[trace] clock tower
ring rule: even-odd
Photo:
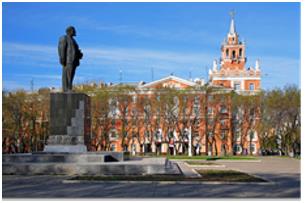
[[[209,70],[209,75],[211,84],[214,85],[224,86],[225,87],[234,89],[238,92],[248,91],[252,92],[256,92],[260,90],[260,65],[258,59],[254,68],[252,67],[247,68],[245,67],[247,59],[245,55],[245,43],[240,41],[235,25],[234,12],[230,12],[231,19],[229,31],[221,47],[221,57],[219,61],[220,68],[218,70],[218,60],[214,60],[212,69]]]

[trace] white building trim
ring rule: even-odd
[[[196,86],[196,83],[195,83],[191,81],[186,80],[175,76],[169,76],[164,78],[163,78],[159,80],[154,81],[146,84],[142,86],[139,87],[144,88],[146,88],[153,85],[164,82],[168,80],[173,80],[187,85],[192,86]]]
[[[243,80],[241,80],[241,90],[245,90],[245,81]]]
[[[241,80],[239,81],[244,80],[261,80],[261,78],[259,77],[248,77],[250,76],[246,77],[220,77],[216,76],[212,78],[214,79],[212,80],[232,80],[236,81]]]

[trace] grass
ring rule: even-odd
[[[218,165],[218,164],[211,162],[207,162],[193,161],[186,161],[187,164],[192,165]]]
[[[247,174],[236,171],[226,170],[198,170],[198,171],[202,176],[203,177],[193,178],[186,177],[182,175],[142,175],[144,176],[138,175],[125,175],[103,176],[77,176],[69,179],[69,180],[73,180],[106,181],[200,181],[204,182],[209,181],[235,182],[265,182],[265,180],[251,176]]]
[[[186,155],[177,155],[175,156],[167,156],[168,159],[182,159],[197,160],[205,160],[209,157],[207,156],[194,156],[190,157]]]
[[[85,180],[104,181],[171,181],[182,180],[184,176],[180,175],[142,175],[144,176],[138,175],[114,175],[112,176],[77,176],[70,179],[71,180]]]
[[[207,181],[215,181],[234,182],[266,182],[265,180],[252,176],[248,174],[236,171],[230,170],[197,170],[197,171],[202,177],[202,179],[204,179]]]
[[[219,157],[209,157],[205,160],[211,161],[216,160],[259,160],[255,157],[251,156],[223,156]]]

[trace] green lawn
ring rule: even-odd
[[[245,173],[240,172],[231,170],[197,170],[197,172],[203,177],[201,178],[207,181],[216,181],[235,182],[265,182],[265,180],[260,179]]]
[[[220,165],[213,162],[207,162],[193,161],[186,161],[187,164],[192,165]]]
[[[107,181],[203,181],[201,182],[210,181],[235,182],[265,182],[265,180],[251,176],[247,174],[236,171],[228,170],[196,170],[203,176],[201,177],[191,178],[183,176],[184,175],[142,175],[144,176],[136,175],[125,175],[103,176],[79,176],[73,177],[67,180],[72,180]]]

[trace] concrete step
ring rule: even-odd
[[[84,110],[80,109],[76,109],[75,112],[75,116],[73,117],[78,118],[80,119],[81,117],[83,119],[85,117],[84,112]]]
[[[58,154],[47,154],[49,153],[43,154],[44,153],[38,154],[32,154],[28,153],[30,154],[21,154],[3,155],[2,158],[2,162],[5,163],[35,163],[65,163],[93,163],[91,162],[97,163],[101,163],[110,160],[109,155],[97,154],[64,154],[66,153]]]
[[[84,144],[84,137],[80,135],[78,136],[74,136],[76,131],[75,129],[71,129],[70,128],[69,133],[74,133],[71,135],[51,135],[48,140],[48,145],[69,145]],[[73,130],[75,131],[72,131]]]
[[[79,163],[2,163],[2,174],[5,175],[13,174],[16,175],[36,175],[40,174],[47,175],[94,175],[98,176],[105,175],[134,175],[157,174],[180,174],[179,170],[175,171],[169,170],[163,165],[139,164],[119,164],[93,163],[89,164]]]
[[[68,126],[67,129],[67,133],[68,135],[73,137],[74,136],[84,136],[84,127],[82,126]]]
[[[74,116],[71,120],[71,125],[72,127],[81,126],[81,127],[84,126],[84,120],[83,119],[79,119],[75,117]]]

